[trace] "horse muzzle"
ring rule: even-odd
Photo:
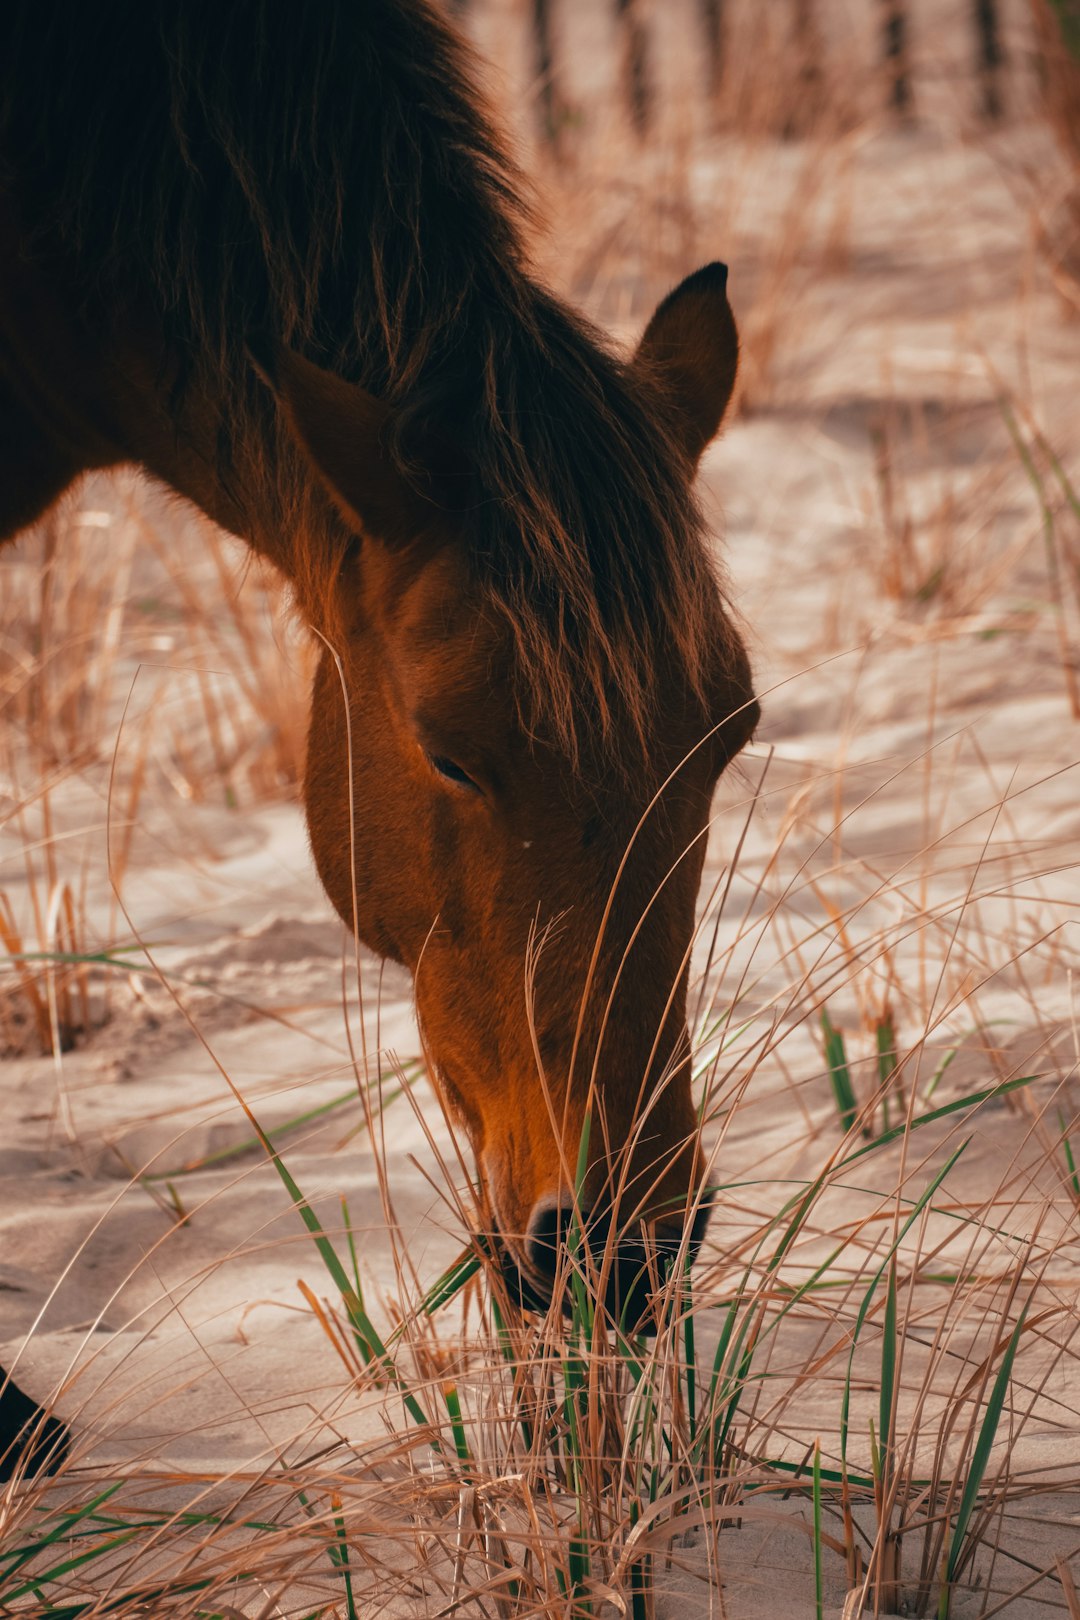
[[[512,1297],[526,1310],[547,1311],[557,1294],[563,1313],[571,1311],[571,1277],[575,1272],[583,1278],[590,1297],[602,1300],[607,1316],[625,1332],[653,1334],[665,1320],[676,1319],[681,1307],[671,1299],[673,1279],[692,1263],[699,1251],[711,1211],[713,1192],[706,1188],[694,1196],[694,1207],[685,1217],[641,1221],[621,1230],[609,1209],[591,1210],[584,1215],[584,1231],[579,1229],[571,1199],[550,1197],[537,1201],[521,1246],[498,1242],[503,1274]]]

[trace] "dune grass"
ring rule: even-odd
[[[764,1210],[737,1249],[668,1282],[655,1339],[624,1334],[595,1305],[595,1270],[572,1235],[565,1258],[569,1315],[524,1316],[507,1296],[500,1269],[479,1232],[456,1264],[421,1291],[387,1335],[365,1305],[357,1241],[343,1200],[339,1227],[329,1229],[288,1167],[287,1150],[258,1135],[322,1262],[327,1293],[302,1283],[302,1292],[345,1365],[349,1382],[382,1404],[393,1445],[295,1463],[269,1455],[244,1478],[217,1480],[141,1472],[103,1484],[74,1466],[19,1492],[0,1560],[0,1602],[52,1613],[251,1613],[254,1592],[289,1593],[284,1613],[361,1614],[375,1601],[413,1609],[416,1547],[424,1545],[425,1603],[515,1615],[544,1614],[599,1615],[608,1601],[647,1616],[667,1566],[712,1541],[719,1569],[735,1525],[795,1521],[804,1528],[819,1608],[840,1567],[882,1614],[911,1597],[915,1611],[946,1616],[1011,1485],[1000,1433],[1007,1413],[1016,1443],[1035,1373],[1014,1387],[1029,1332],[1069,1318],[1068,1304],[1040,1291],[1040,1276],[1069,1264],[1076,1237],[1065,1226],[1049,1241],[1010,1227],[1007,1189],[988,1187],[977,1211],[954,1206],[949,1187],[982,1110],[1046,1085],[1029,1073],[917,1111],[867,1140],[851,1125],[816,1176],[785,1184],[757,1177],[717,1186],[720,1210],[754,1199]],[[859,1237],[867,1214],[839,1229],[825,1209],[831,1191],[858,1188],[867,1213],[888,1218],[867,1251]],[[486,1283],[481,1322],[464,1341],[457,1306],[480,1274]],[[825,1319],[830,1343],[803,1364],[780,1348]],[[833,1426],[801,1450],[789,1425],[804,1403]],[[910,1327],[933,1295],[934,1342],[928,1358]],[[906,1173],[898,1163],[926,1132],[930,1153]],[[759,1033],[751,1021],[717,1066],[755,1044]],[[236,1500],[209,1510],[198,1499],[223,1494]],[[183,1497],[184,1506],[154,1507],[160,1493]],[[1020,1261],[986,1262],[1011,1244]],[[301,1594],[309,1582],[323,1594],[306,1608]],[[139,1578],[142,1565],[161,1565],[167,1575]],[[198,1579],[181,1575],[197,1548]]]
[[[433,1139],[433,1185],[465,1247],[448,1269],[422,1276],[391,1222],[396,1295],[372,1294],[344,1154],[337,1199],[304,1183],[302,1151],[328,1120],[362,1124],[384,1178],[383,1108],[422,1111],[422,1061],[354,1053],[335,1095],[264,1124],[254,1099],[232,1144],[135,1166],[135,1183],[197,1223],[266,1156],[296,1223],[299,1307],[326,1337],[342,1398],[365,1415],[364,1440],[329,1439],[322,1414],[226,1473],[149,1457],[111,1471],[79,1434],[84,1385],[95,1367],[90,1338],[56,1397],[77,1438],[56,1476],[18,1481],[0,1497],[0,1613],[65,1616],[490,1616],[651,1617],[677,1603],[716,1615],[774,1612],[777,1585],[732,1596],[767,1537],[782,1538],[793,1614],[994,1616],[1030,1593],[1048,1614],[1077,1615],[1074,1553],[1032,1551],[1006,1527],[1031,1502],[1075,1503],[1080,1462],[1042,1463],[1039,1433],[1078,1434],[1076,1303],[1080,1136],[1071,1001],[1077,955],[1062,925],[1076,871],[1030,831],[1006,764],[937,731],[931,691],[922,746],[848,771],[844,737],[828,765],[761,752],[742,768],[717,815],[731,862],[706,897],[693,990],[700,1116],[717,1206],[702,1258],[664,1284],[655,1337],[627,1334],[597,1304],[597,1264],[574,1231],[562,1261],[567,1312],[524,1313],[509,1295],[466,1165]],[[115,875],[135,869],[139,824],[213,801],[229,814],[288,791],[299,771],[303,694],[263,621],[282,606],[274,584],[230,571],[228,542],[185,529],[184,548],[203,547],[194,583],[140,494],[119,486],[127,508],[73,504],[20,554],[18,586],[3,595],[4,775],[18,782],[6,823],[13,853],[0,875],[0,1038],[6,1053],[62,1053],[126,1008],[121,987],[155,976],[155,941],[133,939],[121,914],[88,903],[94,864],[76,836],[109,822]],[[784,138],[783,68],[793,48],[780,29],[755,33],[744,6],[729,69],[740,103],[717,137],[715,105],[688,103],[629,165],[626,127],[596,114],[546,181],[558,226],[553,277],[613,324],[630,328],[690,265],[721,250],[734,262],[746,352],[742,407],[751,420],[804,403],[810,301],[849,265],[856,150],[881,123],[861,98],[829,106],[798,144]],[[860,606],[897,646],[967,635],[1008,637],[1014,660],[1050,646],[1058,687],[1075,706],[1076,455],[1019,387],[994,391],[1009,450],[948,474],[927,500],[928,413],[900,396],[875,402],[863,509]],[[164,739],[136,726],[117,756],[116,725],[146,663],[179,657],[188,669]],[[889,856],[864,835],[893,790],[923,797],[917,846]],[[1035,505],[1007,546],[989,544],[998,511],[1022,487]],[[838,583],[823,656],[861,644]],[[704,208],[700,172],[720,151],[733,178]],[[152,596],[137,569],[148,551],[158,557]],[[108,536],[109,567],[88,542]]]
[[[175,807],[194,802],[238,808],[291,792],[301,769],[310,653],[282,610],[286,596],[280,584],[243,557],[243,548],[195,517],[179,519],[129,476],[112,481],[93,480],[4,556],[0,624],[0,781],[4,789],[0,853],[0,938],[7,970],[0,979],[0,1050],[7,1055],[39,1049],[62,1063],[62,1052],[107,1018],[127,972],[143,966],[113,907],[104,917],[88,891],[102,886],[91,863],[102,827],[109,823],[112,881],[121,886],[144,824],[155,817],[158,844]]]

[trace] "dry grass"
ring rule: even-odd
[[[791,328],[805,326],[807,293],[846,265],[852,160],[860,142],[880,121],[880,113],[863,115],[838,87],[855,81],[849,43],[820,58],[822,78],[793,101],[790,88],[792,42],[771,8],[732,8],[722,87],[715,102],[676,90],[700,78],[700,60],[684,24],[670,33],[654,28],[654,72],[659,80],[651,137],[635,138],[618,101],[618,86],[602,81],[603,64],[577,56],[568,39],[564,95],[575,109],[572,144],[565,138],[556,151],[528,139],[532,126],[519,124],[538,181],[545,227],[537,243],[542,269],[611,331],[635,335],[660,299],[691,267],[718,257],[733,267],[732,292],[742,341],[739,410],[761,409],[784,397],[793,348]],[[798,108],[798,137],[776,142],[777,128]]]
[[[150,1457],[116,1481],[72,1463],[55,1481],[26,1488],[12,1503],[7,1574],[12,1612],[45,1596],[63,1612],[361,1614],[375,1605],[390,1613],[600,1614],[605,1603],[641,1616],[681,1577],[705,1607],[740,1567],[740,1544],[756,1527],[801,1536],[806,1569],[816,1543],[829,1592],[858,1587],[878,1613],[947,1613],[947,1591],[978,1588],[990,1612],[1035,1576],[1045,1603],[1068,1591],[1054,1559],[1033,1566],[1004,1533],[1028,1502],[1080,1489],[1076,1463],[1047,1464],[1027,1435],[1075,1421],[1077,1188],[1071,1149],[1080,1129],[1067,1024],[1047,1012],[1047,985],[1071,960],[1059,935],[1031,940],[995,919],[1001,855],[992,838],[971,858],[964,825],[945,827],[917,864],[950,853],[935,895],[918,901],[904,880],[824,850],[813,796],[781,794],[779,825],[770,825],[773,790],[766,771],[750,804],[744,891],[719,891],[701,926],[712,938],[710,971],[697,985],[704,1123],[721,1200],[711,1248],[689,1279],[668,1285],[665,1329],[651,1342],[618,1336],[590,1304],[596,1287],[587,1260],[570,1256],[572,1316],[521,1317],[480,1243],[425,1293],[402,1246],[392,1332],[374,1325],[348,1209],[316,1211],[287,1167],[303,1140],[284,1145],[278,1170],[325,1262],[324,1286],[300,1285],[341,1366],[341,1396],[383,1414],[384,1438],[327,1445],[322,1421],[228,1477],[161,1472]],[[811,1060],[819,1011],[834,1010],[856,1106],[846,1127],[821,1108],[827,1072]],[[456,1224],[476,1216],[458,1166],[441,1159],[441,1186]],[[807,1139],[771,1141],[763,1125],[781,1109],[806,1117]],[[80,1381],[95,1372],[91,1356],[62,1394],[78,1425]],[[868,800],[860,791],[843,813],[851,837]],[[1013,808],[988,790],[983,813],[1007,821]],[[1003,1005],[1023,1034],[1022,1050],[999,1031]],[[1008,896],[1038,881],[1028,862],[1004,893]],[[197,1210],[205,1220],[230,1181]]]
[[[293,792],[302,767],[309,657],[304,638],[285,616],[283,588],[233,542],[195,518],[181,520],[131,477],[78,490],[1,562],[0,678],[3,726],[0,736],[0,936],[8,959],[0,962],[0,1049],[9,1054],[34,1048],[58,1054],[108,1015],[110,975],[95,958],[131,948],[112,906],[103,935],[89,920],[87,894],[104,824],[109,822],[110,883],[122,887],[141,819],[168,820],[179,804],[212,800],[234,809]]]
[[[395,1219],[386,1135],[413,1109],[448,1227],[463,1233],[481,1225],[463,1144],[455,1153],[398,1061],[356,1045],[354,993],[342,997],[351,1053],[309,1057],[337,1088],[322,1112],[263,1135],[263,1101],[222,1069],[289,1199],[297,1237],[259,1229],[259,1246],[317,1245],[295,1303],[332,1346],[337,1378],[282,1442],[261,1401],[240,1389],[253,1453],[241,1469],[182,1469],[152,1454],[104,1469],[80,1443],[56,1479],[23,1483],[0,1500],[0,1609],[15,1614],[561,1616],[717,1614],[994,1616],[1029,1598],[1043,1614],[1076,1615],[1080,1097],[1077,1086],[1075,866],[1054,765],[1029,769],[946,712],[965,646],[1003,637],[1011,670],[1050,661],[1066,727],[1078,620],[1076,445],[1048,421],[1035,385],[991,383],[991,431],[974,459],[952,443],[971,423],[962,389],[944,410],[876,377],[865,410],[865,478],[848,501],[859,611],[839,570],[818,622],[770,683],[765,712],[819,715],[827,751],[800,750],[799,723],[740,766],[716,812],[722,849],[738,852],[705,895],[693,994],[704,1134],[720,1202],[701,1261],[666,1287],[664,1329],[649,1342],[618,1335],[597,1309],[590,1259],[567,1254],[571,1315],[523,1316],[477,1235],[444,1279],[422,1272]],[[87,905],[102,842],[86,854],[73,837],[108,820],[114,878],[136,864],[135,828],[172,817],[178,843],[202,800],[241,808],[295,781],[302,696],[265,624],[275,587],[250,573],[238,591],[226,542],[186,527],[181,548],[163,516],[121,485],[115,503],[71,505],[10,561],[1,637],[12,803],[0,925],[9,955],[0,1040],[56,1053],[101,1016],[116,970],[86,957],[139,945],[120,912]],[[549,274],[611,325],[628,332],[685,269],[714,254],[730,259],[746,349],[744,410],[817,429],[828,415],[805,355],[854,255],[857,150],[883,122],[874,80],[854,76],[839,46],[808,81],[805,44],[744,5],[718,95],[658,100],[659,128],[635,149],[619,101],[568,81],[561,166],[544,177],[557,227]],[[297,1166],[328,1118],[344,1140],[366,1133],[385,1216],[392,1298],[365,1299],[365,1232]],[[264,1164],[240,1140],[223,1153],[137,1167],[137,1182],[185,1225],[205,1226]],[[76,1433],[109,1432],[111,1401],[130,1414],[127,1368],[86,1335],[56,1400]],[[924,662],[910,733],[859,749],[907,652]],[[130,717],[148,661],[189,669],[151,726]],[[491,10],[474,19],[490,44],[518,37],[520,16]],[[184,1388],[187,1365],[147,1380],[146,1407]],[[184,1291],[165,1285],[147,1323],[183,1316]],[[855,647],[841,702],[827,686],[838,651]],[[791,83],[808,89],[791,134]],[[1058,1516],[1060,1540],[1037,1537]]]
[[[1080,14],[1072,0],[1031,0],[1031,9],[1043,67],[1043,96],[1046,115],[1065,161],[1065,178],[1053,187],[1049,207],[1043,187],[1043,212],[1046,221],[1040,238],[1059,292],[1075,315],[1080,309]]]

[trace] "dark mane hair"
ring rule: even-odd
[[[611,355],[597,334],[532,279],[525,264],[522,186],[482,106],[468,49],[424,0],[94,0],[8,0],[0,27],[0,184],[12,184],[44,250],[57,246],[76,259],[87,296],[116,305],[152,299],[179,367],[174,400],[196,383],[218,402],[221,464],[258,461],[276,481],[283,525],[332,521],[245,356],[249,335],[266,331],[395,406],[394,452],[407,470],[418,426],[449,425],[470,459],[484,497],[468,520],[473,570],[516,637],[527,705],[570,747],[583,705],[605,724],[618,704],[643,735],[652,705],[649,672],[660,658],[680,657],[699,692],[729,638],[688,480],[649,386]],[[348,538],[340,535],[309,586],[329,596]]]

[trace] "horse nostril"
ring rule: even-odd
[[[656,1332],[655,1304],[685,1261],[693,1262],[702,1241],[713,1197],[710,1189],[699,1192],[693,1218],[669,1217],[633,1228],[614,1227],[612,1211],[603,1207],[585,1213],[590,1276],[606,1272],[605,1305],[610,1315],[627,1330],[649,1333]],[[566,1195],[545,1197],[534,1205],[523,1241],[532,1283],[522,1274],[522,1301],[535,1309],[561,1270],[561,1255],[575,1231],[573,1200]]]
[[[530,1217],[525,1239],[525,1248],[530,1264],[543,1277],[553,1280],[557,1274],[560,1252],[566,1243],[573,1223],[573,1203],[568,1197],[548,1197],[539,1201],[534,1207]]]

